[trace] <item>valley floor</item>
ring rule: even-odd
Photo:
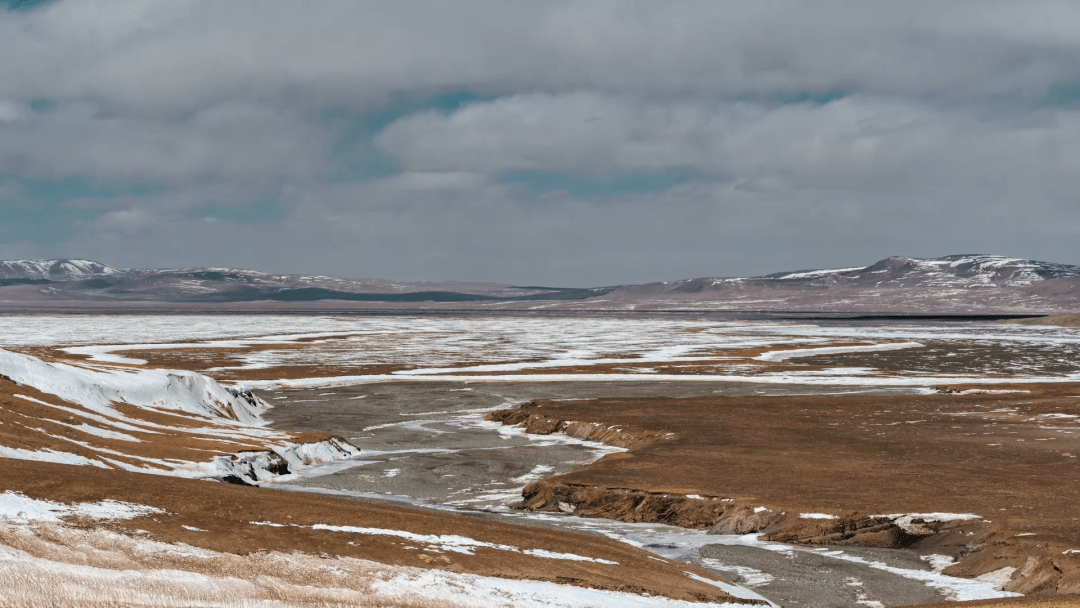
[[[813,554],[899,574],[886,603],[900,605],[913,575],[926,590],[905,596],[918,601],[1080,591],[1075,459],[1080,453],[1079,331],[1064,328],[978,324],[828,324],[652,319],[145,317],[137,327],[114,317],[0,317],[0,477],[0,605],[151,605],[164,595],[202,606],[211,587],[233,593],[224,605],[557,605],[666,606],[689,602],[792,605],[884,605],[857,578],[841,583],[849,589],[799,596],[798,585],[738,563],[723,543],[765,547],[796,562],[796,544],[864,548]],[[691,557],[674,554],[597,526],[587,537],[564,525],[544,525],[543,514],[673,525],[716,533],[714,547],[697,535]],[[435,509],[361,499],[389,488],[409,492],[392,498],[439,506]],[[510,504],[522,498],[535,526],[514,525]],[[531,446],[523,435],[567,438]],[[513,437],[492,445],[479,437]]]

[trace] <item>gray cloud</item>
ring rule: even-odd
[[[365,184],[316,185],[285,190],[291,213],[280,221],[255,225],[174,214],[150,220],[137,208],[115,210],[58,248],[126,265],[171,266],[181,250],[186,264],[243,266],[282,272],[330,273],[350,277],[384,277],[413,280],[460,279],[533,284],[600,285],[700,276],[759,274],[785,269],[840,266],[871,262],[891,254],[944,255],[952,252],[992,250],[1045,259],[1068,260],[1079,224],[1075,213],[1063,220],[1050,213],[1047,204],[1036,201],[1025,207],[1001,203],[1010,196],[990,193],[976,205],[955,205],[953,199],[964,191],[944,190],[919,197],[886,192],[872,198],[850,190],[776,189],[748,190],[727,182],[694,181],[654,194],[607,197],[578,197],[556,194],[540,200],[522,199],[513,188],[493,183],[480,188],[418,190],[396,178]]]
[[[398,158],[407,169],[418,171],[499,172],[522,170],[549,171],[605,175],[641,171],[684,171],[713,176],[735,176],[744,188],[817,188],[918,191],[957,183],[977,191],[984,182],[1008,174],[1013,185],[1074,193],[1080,185],[1074,168],[1080,163],[1080,112],[1072,110],[1041,110],[1021,120],[979,121],[955,111],[943,111],[924,104],[888,99],[851,96],[822,105],[798,104],[773,107],[748,103],[653,103],[622,96],[574,93],[563,95],[520,95],[474,104],[450,114],[428,112],[403,118],[388,127],[376,140],[384,152]]]
[[[7,15],[0,23],[0,52],[21,58],[0,68],[0,97],[66,97],[103,99],[143,108],[191,108],[234,97],[288,99],[299,104],[365,104],[400,91],[430,91],[452,87],[507,92],[527,90],[567,91],[584,88],[652,94],[694,92],[727,94],[855,89],[873,93],[943,92],[962,97],[999,93],[1042,94],[1049,84],[1073,80],[1080,53],[1080,8],[1073,3],[1047,0],[1022,3],[995,1],[891,1],[788,3],[690,1],[655,3],[583,0],[547,2],[468,0],[452,3],[331,0],[314,5],[279,0],[195,1],[183,2],[100,0],[93,2],[59,2],[25,15]]]
[[[149,194],[86,197],[63,204],[97,216],[77,224],[75,235],[58,244],[0,242],[0,257],[74,255],[132,266],[233,265],[263,269],[422,279],[463,279],[588,285],[710,275],[761,273],[798,267],[859,264],[892,254],[931,255],[980,250],[1078,263],[1073,244],[1080,233],[1079,116],[1075,99],[1048,104],[1047,92],[1080,83],[1080,4],[1056,1],[939,0],[790,3],[676,1],[650,4],[600,0],[326,1],[314,4],[278,0],[188,1],[60,0],[30,13],[0,12],[0,54],[17,59],[0,64],[0,176],[46,180],[76,175],[115,184],[154,182],[161,187]],[[397,119],[374,142],[401,172],[369,182],[329,181],[336,144],[349,137],[319,117],[328,108],[377,111],[399,95],[424,97],[462,90],[492,97],[451,112],[422,111]],[[687,175],[684,182],[658,192],[611,196],[543,192],[499,182],[510,171],[542,171],[605,178],[645,173]],[[7,211],[38,205],[17,183],[4,181],[0,202]],[[271,199],[278,215],[238,221],[213,215],[223,206],[243,212]],[[805,94],[844,97],[828,103],[792,103]]]
[[[149,180],[212,178],[248,179],[261,177],[309,175],[328,160],[332,141],[331,136],[312,120],[269,108],[231,102],[225,102],[202,109],[185,118],[176,120],[153,119],[136,115],[109,113],[98,104],[78,102],[64,104],[53,112],[42,114],[32,112],[26,105],[8,102],[0,106],[0,171],[38,178],[77,174]]]

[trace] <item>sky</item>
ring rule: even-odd
[[[123,267],[240,267],[272,272],[421,280],[469,280],[531,285],[594,286],[872,264],[883,257],[989,253],[1080,265],[1080,3],[1073,1],[922,0],[799,1],[427,0],[0,0],[0,259],[83,258]]]

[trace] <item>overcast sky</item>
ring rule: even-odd
[[[785,270],[866,265],[889,255],[932,257],[956,253],[995,253],[1080,265],[1080,1],[664,1],[59,0],[0,1],[0,259],[79,257],[125,267],[235,266],[261,270],[420,280],[470,280],[567,286],[608,285],[708,276],[747,276]]]

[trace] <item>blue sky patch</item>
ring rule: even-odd
[[[327,109],[319,114],[323,124],[334,133],[335,141],[332,152],[333,166],[329,168],[327,178],[335,182],[378,179],[393,176],[401,171],[396,161],[380,153],[373,144],[375,136],[396,120],[415,113],[433,110],[448,113],[473,103],[492,100],[495,96],[486,96],[470,91],[455,91],[432,95],[407,94],[395,95],[382,107],[362,110],[343,108]]]
[[[1075,107],[1080,106],[1080,81],[1072,81],[1074,82],[1056,83],[1049,86],[1045,99],[1046,104],[1050,106],[1063,107]]]
[[[12,10],[27,11],[33,10],[56,0],[0,0],[0,8]]]
[[[805,104],[818,106],[842,99],[851,95],[855,91],[847,90],[812,91],[796,91],[739,95],[730,99],[734,101],[738,101],[762,104],[768,106],[796,105]]]
[[[4,210],[4,223],[8,230],[0,234],[0,242],[13,242],[29,240],[40,243],[56,243],[70,238],[76,229],[77,222],[93,220],[104,212],[100,209],[81,208],[71,202],[86,198],[108,198],[126,195],[146,195],[162,191],[162,186],[147,183],[129,184],[122,187],[81,176],[73,176],[59,179],[39,180],[20,178],[15,180],[18,199],[14,200],[0,200]]]

